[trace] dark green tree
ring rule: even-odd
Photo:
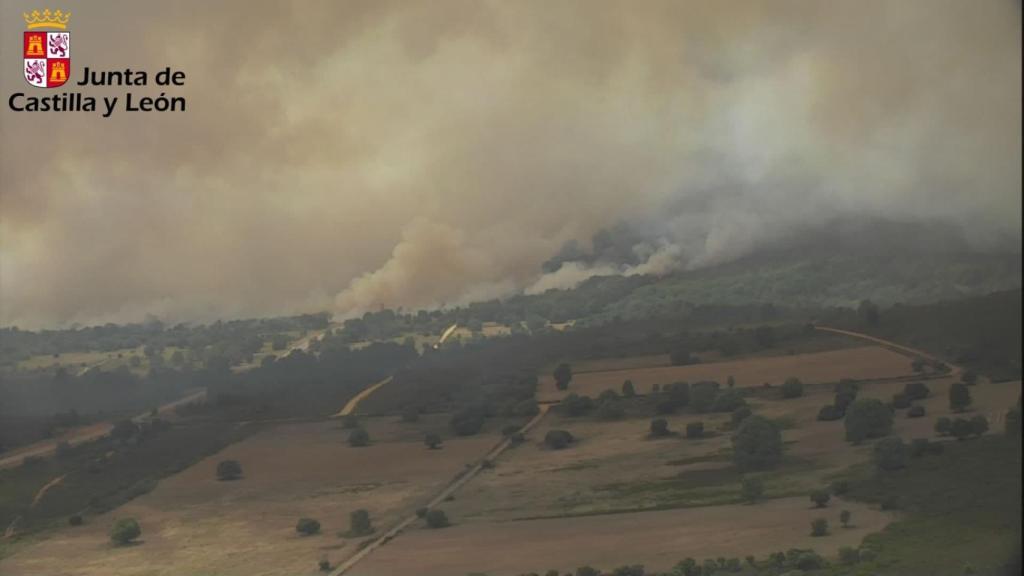
[[[761,416],[753,415],[744,420],[733,437],[732,442],[735,463],[741,471],[765,469],[773,467],[781,460],[783,447],[781,433],[777,425],[773,422]]]

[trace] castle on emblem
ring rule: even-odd
[[[23,37],[23,55],[24,73],[26,81],[35,87],[50,88],[61,86],[67,82],[71,73],[71,55],[70,32],[67,27],[71,14],[58,10],[45,9],[41,13],[38,9],[23,15],[27,28]]]

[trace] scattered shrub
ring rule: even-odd
[[[350,513],[350,535],[359,536],[370,534],[374,531],[369,513],[366,509],[359,509]]]
[[[804,385],[800,380],[794,377],[789,378],[782,384],[781,388],[782,398],[789,399],[800,397],[804,394]]]
[[[905,409],[910,407],[911,403],[911,399],[904,393],[898,393],[893,395],[892,404],[893,408],[898,409]]]
[[[844,546],[839,549],[839,559],[841,563],[849,565],[858,563],[860,559],[860,552],[855,548]]]
[[[449,426],[454,433],[459,436],[470,436],[479,433],[483,426],[485,421],[485,413],[483,409],[479,407],[468,407],[459,411],[452,416],[449,422]]]
[[[606,399],[599,404],[597,411],[597,417],[602,420],[611,421],[621,419],[625,416],[625,411],[619,400],[615,399]]]
[[[888,435],[892,428],[893,419],[891,410],[880,400],[872,398],[857,400],[848,407],[844,421],[847,440],[856,443],[867,439],[882,437]]]
[[[572,434],[564,430],[549,430],[545,436],[544,442],[550,449],[564,449],[575,440]]]
[[[353,447],[364,447],[370,445],[370,438],[368,432],[362,428],[355,428],[350,434],[348,440],[349,445]]]
[[[695,439],[703,437],[704,433],[704,426],[703,422],[699,421],[697,422],[693,422],[687,423],[686,428],[686,437],[691,439]]]
[[[622,396],[626,398],[633,398],[636,394],[635,388],[632,381],[627,379],[624,382],[622,386]]]
[[[934,428],[936,432],[940,437],[949,436],[952,431],[952,420],[947,417],[941,417],[936,420]]]
[[[914,382],[910,383],[907,383],[904,388],[904,394],[912,400],[922,400],[926,398],[930,395],[930,389],[922,382]]]
[[[80,526],[84,523],[83,518],[81,515],[76,514],[69,517],[68,522],[70,526]]]
[[[134,518],[124,518],[116,521],[113,526],[109,535],[112,542],[117,545],[126,545],[138,538],[142,532],[139,524]]]
[[[813,520],[811,524],[811,536],[818,537],[824,536],[828,534],[828,523],[826,519],[822,518],[818,518]]]
[[[424,443],[430,450],[437,449],[441,446],[442,440],[440,436],[436,433],[427,433],[424,437]]]
[[[581,396],[574,393],[570,393],[560,402],[559,407],[567,416],[574,417],[582,416],[594,408],[594,402],[589,396]]]
[[[734,460],[738,468],[743,471],[771,468],[781,460],[782,452],[782,442],[781,433],[777,425],[771,421],[761,416],[753,415],[743,422],[732,439],[734,455]]]
[[[903,468],[906,464],[906,447],[902,439],[898,437],[889,437],[879,440],[875,445],[873,451],[873,458],[878,469],[885,471],[890,471]]]
[[[926,413],[925,407],[920,405],[916,405],[911,407],[907,412],[907,418],[916,418],[925,417]]]
[[[696,413],[705,413],[711,411],[718,396],[719,383],[711,381],[701,381],[693,385],[689,391],[689,403]]]
[[[820,408],[817,417],[817,421],[833,421],[841,419],[844,416],[843,411],[834,405],[825,405]]]
[[[318,563],[318,567],[320,571],[324,572],[328,572],[331,570],[331,566],[330,562],[326,559],[321,559]]]
[[[752,410],[748,406],[744,405],[737,408],[732,412],[731,419],[731,424],[735,427],[742,423],[745,419],[752,415]]]
[[[651,421],[650,426],[650,436],[656,438],[665,437],[671,435],[671,431],[669,429],[668,422],[662,418],[656,418]]]
[[[232,481],[242,477],[242,468],[239,462],[235,460],[224,460],[219,463],[216,470],[216,473],[218,480],[225,481]]]
[[[830,493],[826,490],[822,489],[816,489],[810,493],[809,498],[815,504],[815,508],[822,508],[826,507],[831,497]]]
[[[553,373],[553,377],[556,383],[556,388],[560,390],[566,390],[573,376],[571,366],[566,363],[560,363]]]
[[[300,518],[296,525],[296,532],[302,535],[307,536],[319,533],[321,526],[318,520],[308,518]]]
[[[963,412],[972,402],[971,394],[967,386],[962,383],[955,383],[950,386],[949,393],[949,408],[955,412]]]
[[[449,526],[450,522],[445,512],[439,509],[432,509],[427,511],[425,518],[428,527],[433,528],[443,528]]]
[[[843,527],[847,529],[850,525],[850,521],[853,514],[848,510],[842,510],[840,514],[840,521]]]

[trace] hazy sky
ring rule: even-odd
[[[782,229],[846,214],[952,220],[982,245],[993,236],[1021,237],[1021,4],[1012,0],[769,1],[552,1],[166,2],[67,2],[54,6],[71,12],[73,83],[84,69],[179,68],[188,74],[185,88],[166,90],[189,99],[185,114],[12,113],[5,102],[12,92],[48,93],[28,86],[21,76],[21,13],[45,5],[3,0],[0,4],[0,131],[0,323],[26,327],[140,319],[149,312],[170,321],[331,309],[342,315],[382,306],[428,307],[560,284],[559,278],[540,278],[540,265],[569,239],[588,240],[596,230],[628,219],[662,230],[649,271],[740,256]],[[77,88],[90,95],[132,92],[157,96],[162,87]]]

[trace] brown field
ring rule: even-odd
[[[689,422],[701,420],[711,436],[693,441],[682,437],[648,440],[649,417],[607,422],[548,414],[519,447],[510,450],[442,505],[455,525],[444,530],[428,530],[417,523],[367,556],[349,574],[365,576],[449,576],[478,571],[497,576],[554,568],[568,572],[585,563],[607,568],[628,563],[643,563],[650,569],[666,570],[684,558],[760,556],[794,547],[807,547],[832,556],[840,546],[856,546],[866,534],[883,529],[894,517],[861,503],[833,501],[826,510],[812,510],[806,494],[849,466],[869,459],[872,445],[853,446],[844,441],[843,421],[816,422],[817,409],[832,400],[832,386],[811,386],[802,398],[784,400],[759,392],[748,400],[755,412],[785,422],[786,459],[778,469],[761,474],[768,500],[751,506],[738,503],[741,475],[732,464],[728,414],[681,414],[667,417],[671,429],[681,433]],[[88,519],[85,528],[61,528],[47,540],[23,548],[3,563],[2,574],[62,576],[175,576],[316,574],[316,561],[326,556],[334,564],[355,552],[361,540],[342,538],[351,510],[366,507],[378,528],[388,527],[426,503],[469,464],[478,461],[494,446],[501,423],[493,420],[482,436],[446,440],[443,450],[429,451],[422,446],[423,431],[447,432],[445,415],[430,415],[411,425],[389,417],[365,421],[374,443],[369,448],[349,448],[337,421],[283,425],[256,435],[161,482],[155,490],[106,515]],[[911,365],[905,356],[871,346],[811,354],[747,359],[724,363],[579,374],[570,389],[595,394],[630,377],[642,393],[654,383],[735,376],[738,385],[756,386],[795,375],[806,382],[834,382],[846,376],[863,380],[860,396],[887,399],[904,387]],[[897,411],[894,433],[905,438],[932,437],[935,418],[949,415],[947,393],[953,378],[927,380],[926,418],[912,419]],[[1002,416],[1021,394],[1020,381],[972,386],[974,413],[989,416],[993,433],[1002,433]],[[110,547],[105,533],[115,518],[137,517],[143,528],[143,544],[121,548]],[[247,477],[226,484],[213,480],[217,461],[239,459]],[[562,451],[546,450],[541,441],[550,429],[568,429],[579,441]],[[318,519],[324,527],[321,536],[296,537],[294,524],[302,515]],[[823,538],[809,537],[810,521],[819,516],[829,519],[833,533]],[[842,529],[837,519],[841,509],[853,511],[854,528]]]
[[[714,380],[724,383],[728,376],[733,376],[738,387],[760,386],[767,382],[775,386],[790,377],[797,377],[806,383],[833,382],[845,377],[860,380],[898,377],[912,374],[909,358],[879,346],[866,346],[815,353],[751,358],[724,362],[704,363],[685,366],[666,366],[584,373],[575,375],[566,392],[556,390],[551,375],[542,377],[537,398],[542,401],[556,400],[571,392],[595,396],[607,389],[620,390],[625,379],[632,380],[638,393],[649,393],[654,384],[662,385],[678,381]]]
[[[358,541],[339,537],[337,532],[348,530],[348,513],[359,508],[367,508],[376,526],[385,527],[429,499],[469,463],[479,459],[495,444],[496,436],[489,434],[467,439],[447,439],[442,450],[428,451],[422,444],[423,429],[442,429],[443,420],[426,418],[415,424],[400,424],[393,418],[368,421],[367,428],[375,442],[368,448],[350,448],[346,442],[347,434],[335,421],[284,425],[258,434],[159,483],[158,488],[111,513],[92,518],[82,528],[62,528],[47,539],[19,550],[0,567],[5,575],[87,576],[296,575],[317,573],[316,562],[324,556],[335,562],[353,552]],[[142,544],[118,548],[108,545],[107,531],[116,518],[135,517],[143,528]],[[223,459],[236,459],[242,464],[246,478],[233,482],[215,481],[215,465]],[[299,538],[293,528],[299,517],[317,518],[323,526],[321,535]]]
[[[865,535],[882,529],[893,517],[889,514],[850,502],[833,502],[827,510],[812,510],[805,498],[785,498],[761,503],[756,506],[738,505],[619,514],[585,518],[561,518],[500,523],[468,522],[441,530],[415,529],[377,550],[351,572],[355,576],[448,576],[479,572],[494,576],[511,576],[530,571],[543,572],[554,567],[566,574],[585,564],[607,569],[626,564],[643,563],[648,569],[667,570],[689,555],[698,558],[760,556],[794,547],[812,548],[833,556],[840,546],[857,546]],[[826,517],[834,527],[828,537],[814,538],[809,535],[811,520]],[[853,527],[846,529],[839,527],[838,517],[840,509],[850,509],[855,520]]]

